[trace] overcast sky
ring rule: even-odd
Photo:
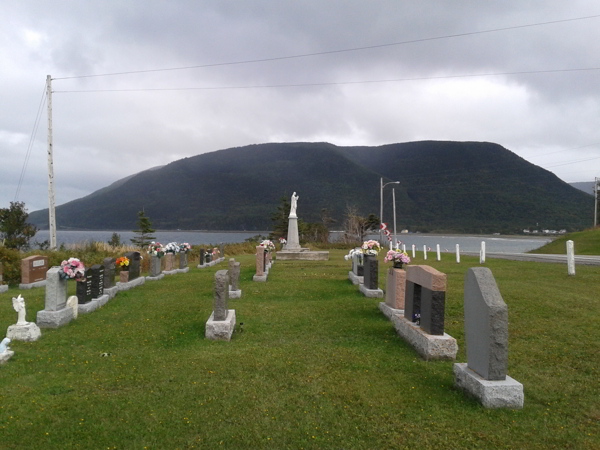
[[[0,2],[0,86],[0,208],[14,200],[48,73],[53,79],[54,167],[57,205],[81,197],[125,176],[182,158],[230,147],[269,142],[326,141],[339,145],[374,145],[421,140],[488,141],[498,143],[531,162],[548,169],[567,182],[590,181],[600,174],[600,70],[506,75],[515,72],[600,68],[600,17],[563,21],[600,14],[599,2],[552,0],[455,1],[431,0],[344,0],[204,0],[36,1],[23,0]],[[31,211],[47,207],[47,120],[44,108],[18,198]],[[276,60],[177,70],[166,69],[266,59]],[[143,73],[64,79],[60,78],[147,70]],[[564,22],[483,33],[471,33],[556,21]],[[237,88],[111,92],[105,90],[220,88]],[[327,54],[281,59],[276,58],[317,53]],[[457,75],[503,74],[494,76],[453,77]],[[361,50],[325,53],[361,47],[373,47]],[[293,84],[314,86],[256,87]]]

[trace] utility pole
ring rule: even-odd
[[[383,222],[383,178],[380,178],[380,223],[381,225]],[[379,234],[379,240],[381,245],[383,245],[383,230],[380,225]]]
[[[47,141],[48,139],[48,189],[49,211],[49,223],[50,245],[50,249],[57,249],[56,234],[55,198],[54,184],[53,161],[52,123],[52,96],[51,75],[47,75],[46,89],[47,97],[48,134]]]
[[[600,185],[600,178],[596,177],[595,180],[594,195],[595,193],[595,200],[594,221],[594,229],[596,228],[598,224],[597,220],[598,206],[598,193]]]
[[[395,248],[397,244],[396,227],[396,212],[395,193],[395,188],[393,188],[393,212],[394,218],[393,216],[394,224],[394,248]]]

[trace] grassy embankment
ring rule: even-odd
[[[14,342],[15,357],[0,368],[0,449],[188,449],[195,448],[352,449],[431,448],[596,449],[600,447],[600,391],[598,359],[600,352],[600,308],[597,296],[600,274],[597,267],[578,266],[577,276],[568,278],[564,265],[492,260],[485,264],[492,269],[509,310],[509,375],[525,385],[524,410],[486,410],[453,388],[452,362],[425,362],[396,334],[391,323],[377,310],[378,300],[364,298],[347,279],[349,263],[343,260],[344,250],[331,250],[329,262],[276,262],[266,283],[252,283],[253,256],[241,255],[243,299],[229,301],[244,329],[228,343],[204,340],[204,323],[211,313],[214,272],[227,264],[200,270],[192,262],[189,274],[178,274],[122,293],[99,310],[57,330],[43,330],[43,337],[35,343]],[[478,265],[475,257],[465,257],[456,265],[453,255],[444,254],[441,263],[431,259],[426,262],[449,275],[445,330],[459,341],[458,361],[466,361],[463,322],[463,279],[468,267]],[[0,330],[17,321],[9,299],[20,291],[26,297],[29,321],[43,308],[44,290],[16,291],[0,295]],[[384,270],[380,270],[380,286],[384,287]],[[420,253],[414,263],[423,263]]]
[[[577,255],[600,255],[600,227],[595,230],[591,229],[579,232],[569,233],[568,235],[562,236],[538,249],[530,251],[530,253],[555,254],[566,254],[566,242],[570,240],[574,241],[575,253]]]

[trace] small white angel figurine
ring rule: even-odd
[[[18,320],[16,325],[27,325],[28,323],[26,320],[26,310],[24,298],[20,295],[16,298],[12,298],[14,310],[18,313]]]

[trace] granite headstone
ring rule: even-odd
[[[228,312],[229,282],[228,270],[220,270],[215,273],[213,307],[214,315],[213,319],[216,321],[222,321],[226,320]]]
[[[91,268],[85,270],[85,275],[83,280],[76,282],[76,295],[78,299],[78,304],[84,304],[89,303],[93,299],[92,292],[92,272]]]
[[[97,264],[90,267],[91,275],[91,284],[92,298],[97,299],[101,297],[104,293],[104,266]]]
[[[116,258],[104,258],[104,280],[103,284],[105,290],[115,286]]]

